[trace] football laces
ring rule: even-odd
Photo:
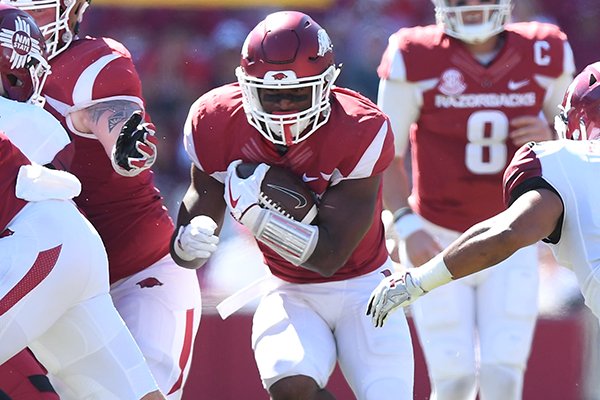
[[[292,215],[284,209],[282,208],[280,204],[274,201],[263,193],[264,192],[260,192],[259,197],[259,205],[265,208],[275,211],[288,218],[293,219]]]

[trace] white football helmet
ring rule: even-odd
[[[0,3],[7,4],[27,12],[38,10],[53,9],[54,17],[51,22],[43,24],[37,23],[46,39],[46,43],[48,54],[48,58],[51,59],[66,49],[77,34],[84,13],[89,5],[91,0],[0,0]],[[31,15],[36,18],[35,14]]]
[[[242,90],[243,105],[249,123],[253,126],[266,138],[276,144],[287,146],[303,141],[329,120],[330,111],[330,90],[339,72],[334,63],[333,46],[325,30],[307,15],[293,11],[284,11],[271,14],[254,28],[247,37],[242,49],[241,64],[235,72]],[[259,89],[291,89],[308,87],[312,89],[312,105],[307,109],[292,113],[279,114],[264,112],[258,93]]]
[[[480,43],[501,32],[504,30],[504,25],[509,22],[513,5],[511,0],[481,0],[479,5],[466,5],[464,1],[453,2],[448,0],[432,0],[435,6],[435,12],[436,22],[444,27],[445,32],[450,36],[454,37],[468,43]],[[477,18],[477,21],[470,20],[474,13],[481,13],[481,18]],[[453,6],[449,4],[458,4]]]

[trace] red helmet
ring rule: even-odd
[[[330,110],[330,89],[340,70],[334,65],[333,45],[326,31],[309,16],[296,11],[283,11],[270,14],[253,29],[247,37],[243,46],[241,56],[241,66],[236,69],[237,78],[242,90],[244,107],[249,123],[253,126],[265,137],[274,143],[287,146],[302,141],[328,121]],[[298,88],[312,88],[312,105],[307,109],[283,115],[265,112],[258,97],[258,89],[295,89]]]
[[[48,58],[51,59],[66,49],[77,34],[84,13],[92,0],[0,0],[1,3],[8,4],[27,12],[43,10],[49,9],[53,10],[54,17],[51,22],[39,26],[46,39],[48,54]]]
[[[40,30],[31,16],[25,12],[11,6],[0,4],[0,79],[5,97],[22,102],[43,102],[41,95],[42,86],[50,70],[46,57],[45,40]]]
[[[555,128],[560,137],[576,140],[600,139],[600,61],[587,66],[580,74],[576,76],[566,91],[559,113],[555,119]]]

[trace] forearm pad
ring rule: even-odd
[[[301,266],[312,254],[318,241],[318,227],[302,223],[289,218],[271,210],[261,209],[261,214],[253,231],[257,240],[266,245],[286,260],[297,266]]]
[[[17,178],[15,192],[16,197],[22,199],[29,201],[41,201],[54,199],[63,200],[71,199],[79,195],[81,191],[81,182],[73,175],[65,171],[48,169],[37,164],[20,166]]]

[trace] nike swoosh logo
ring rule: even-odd
[[[531,81],[528,79],[527,79],[520,81],[516,81],[510,80],[508,83],[508,89],[512,91],[518,90],[519,89],[527,85]]]
[[[233,197],[231,190],[231,177],[229,177],[228,194],[229,198],[232,208],[236,208],[236,207],[241,196],[238,196],[235,200]]]
[[[305,182],[309,182],[314,181],[318,179],[318,177],[311,177],[306,175],[308,174],[304,173],[302,177],[302,180]]]
[[[306,198],[302,195],[299,193],[284,187],[274,184],[267,184],[267,186],[273,189],[281,192],[293,198],[298,204],[293,208],[298,209],[305,207],[308,203]]]

